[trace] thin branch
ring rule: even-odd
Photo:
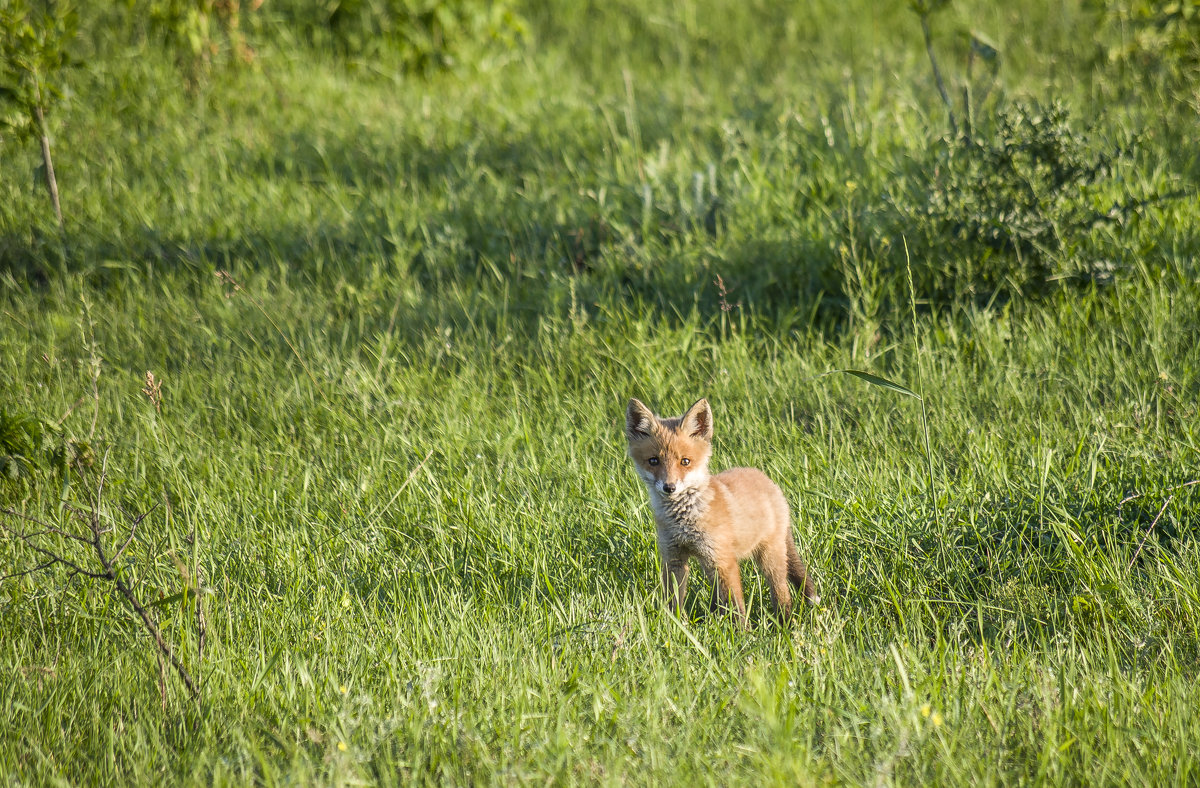
[[[46,183],[61,232],[66,230],[60,202],[59,193],[52,162],[48,127],[43,112],[43,99],[40,80],[35,73],[34,84],[36,95],[36,100],[34,106],[34,113],[38,128],[45,171]]]
[[[1200,479],[1196,479],[1166,489],[1161,492],[1166,493],[1172,493],[1176,491],[1200,484]],[[1144,493],[1132,493],[1121,500],[1118,504],[1119,507],[1130,501],[1143,497]]]
[[[26,570],[2,576],[0,576],[0,582],[36,572],[47,568],[53,565],[56,562],[52,559]]]
[[[114,563],[118,560],[120,556],[134,539],[138,527],[145,518],[147,516],[158,508],[157,502],[150,510],[138,516],[131,518],[132,522],[129,535],[128,537],[116,551],[113,556],[112,561]]]
[[[51,526],[43,526],[43,530],[28,534],[20,534],[20,538],[25,539],[30,539],[47,534],[52,534],[76,541],[89,546],[92,544],[92,540],[65,531]]]
[[[204,653],[207,637],[207,623],[204,611],[203,591],[201,570],[197,560],[200,538],[200,531],[198,527],[192,531],[190,543],[192,569],[190,575],[195,595],[195,622],[197,634],[196,669],[197,686],[202,689],[204,678]],[[164,492],[163,499],[166,521],[169,529],[173,519],[173,511],[168,497]],[[193,726],[198,728],[202,711],[202,696],[198,694],[195,698],[197,716]]]
[[[106,553],[102,536],[113,529],[102,527],[100,512],[108,458],[107,452],[98,481],[94,506],[86,510],[68,506],[68,511],[91,531],[91,539],[70,534],[39,519],[7,509],[0,509],[0,514],[30,521],[44,530],[29,535],[0,523],[0,529],[20,539],[30,549],[48,559],[35,568],[0,578],[1,580],[19,576],[60,564],[68,568],[75,574],[81,574],[94,579],[110,581],[142,620],[145,628],[153,639],[161,655],[165,657],[196,700],[200,699],[200,688],[164,636],[151,615],[138,599],[128,584],[120,578],[114,568],[114,563],[131,542],[138,526],[150,512],[134,517],[130,535],[110,559]],[[36,537],[51,533],[67,537],[91,546],[103,572],[89,571],[73,561],[36,543]]]
[[[204,656],[204,650],[207,638],[207,621],[204,613],[203,600],[203,596],[199,576],[195,577],[196,615],[196,623],[198,636],[197,643],[197,664],[202,669]],[[203,679],[203,671],[198,669],[199,674]]]
[[[157,503],[145,512],[139,515],[132,517],[132,526],[136,527],[150,514],[157,510],[157,509],[160,504]]]
[[[38,526],[43,530],[28,534],[1,524],[0,528],[19,539],[27,541],[43,534],[50,533],[91,545],[91,540],[65,531],[40,520],[8,508],[0,509],[0,514],[22,519]]]
[[[140,616],[147,630],[154,639],[161,653],[167,657],[176,672],[188,688],[194,698],[200,698],[200,691],[190,674],[174,652],[169,643],[167,643],[158,627],[145,608],[141,605],[132,591],[121,579],[113,575],[111,579],[128,602]]]
[[[1173,499],[1175,495],[1171,495],[1166,500],[1139,543],[1136,551],[1131,559],[1126,571],[1129,572],[1139,555],[1146,540],[1162,516]]]
[[[928,19],[928,13],[920,14],[920,20],[927,54],[930,61],[938,91],[947,109],[952,132],[954,136],[958,137],[958,127],[952,103],[947,92],[934,51],[932,41],[932,35]]]
[[[70,560],[37,545],[32,543],[26,542],[28,547],[38,553],[45,556],[50,559],[52,563],[59,563],[69,567],[75,574],[81,574],[94,579],[111,579],[109,572],[101,573],[97,573],[86,570]]]

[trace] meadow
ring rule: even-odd
[[[193,57],[132,11],[85,10],[48,117],[63,215],[61,229],[45,194],[38,141],[0,131],[0,669],[0,768],[8,784],[872,784],[1188,784],[1200,781],[1200,239],[1200,59],[1193,16],[1165,3],[950,3],[819,2],[796,6],[726,0],[605,4],[513,2],[432,66],[398,51],[297,33],[297,20],[264,4]],[[714,468],[755,464],[782,486],[823,601],[778,626],[756,570],[744,569],[752,630],[708,613],[703,581],[694,581],[682,620],[662,607],[651,509],[625,454],[623,411],[631,395],[672,416],[706,395],[715,411]],[[861,370],[904,386],[915,398],[837,371]],[[157,626],[179,669],[158,648],[131,597]]]

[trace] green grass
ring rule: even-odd
[[[88,441],[96,462],[61,479],[46,462],[28,479],[0,482],[0,505],[64,524],[60,500],[87,501],[107,457],[105,511],[125,534],[124,514],[151,509],[120,570],[204,685],[199,708],[157,663],[153,643],[112,587],[56,569],[0,581],[0,767],[12,783],[514,783],[1187,784],[1200,778],[1200,543],[1200,412],[1199,278],[1195,91],[1095,61],[1094,20],[1074,4],[957,5],[936,29],[971,24],[996,39],[1004,56],[997,102],[1059,100],[1104,142],[1140,135],[1131,161],[1100,197],[1182,187],[1194,196],[1157,203],[1056,252],[1062,264],[1114,261],[1111,279],[981,293],[919,292],[913,321],[899,224],[883,196],[913,189],[946,127],[915,19],[903,4],[879,16],[870,3],[820,4],[792,21],[769,5],[710,1],[662,7],[524,5],[533,36],[522,49],[421,79],[263,38],[253,67],[215,70],[189,91],[169,52],[127,42],[70,74],[70,97],[50,116],[67,230],[60,236],[44,193],[31,178],[38,150],[5,139],[0,164],[0,407],[59,424],[54,440]],[[715,467],[756,464],[782,485],[795,511],[797,540],[821,587],[822,607],[801,611],[788,631],[770,621],[762,580],[747,567],[752,632],[707,615],[698,582],[684,622],[661,610],[651,509],[624,453],[621,415],[631,394],[672,415],[704,395],[715,407]],[[919,390],[927,404],[935,488],[930,496],[919,403],[828,370],[861,368]],[[31,568],[38,557],[12,536],[0,536],[0,574]],[[192,602],[176,595],[199,574],[207,629],[201,661]],[[913,264],[936,272],[965,253],[949,239]],[[142,391],[148,370],[162,383],[161,411]],[[962,66],[946,43],[942,66],[955,77]]]

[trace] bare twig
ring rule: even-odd
[[[958,126],[952,103],[947,92],[934,51],[928,13],[920,13],[920,20],[927,54],[930,61],[933,73],[938,91],[947,109],[952,134],[956,137],[958,136]]]
[[[203,670],[202,670],[207,631],[207,622],[204,612],[203,597],[200,591],[200,579],[198,574],[195,581],[196,597],[195,601],[196,609],[196,625],[198,637],[197,642],[197,658],[198,674],[202,682],[203,679]],[[197,705],[200,700],[197,696]]]
[[[110,569],[107,577],[115,583],[118,589],[130,605],[140,616],[147,630],[154,639],[161,653],[167,657],[175,671],[188,688],[194,698],[199,698],[200,690],[196,683],[164,637],[146,609],[139,603],[132,591],[122,580],[115,576]]]
[[[36,572],[54,565],[54,560],[48,560],[48,561],[28,569],[6,575],[0,576],[0,582]]]
[[[134,538],[138,527],[145,518],[147,516],[158,508],[158,504],[155,504],[150,510],[132,518],[130,532],[127,538],[116,551],[113,556],[112,561],[115,564],[118,559]]]
[[[1175,495],[1171,495],[1166,500],[1139,543],[1137,548],[1128,566],[1126,572],[1130,571],[1137,558],[1140,554],[1146,540],[1162,516],[1173,499]]]
[[[200,529],[196,528],[192,531],[191,545],[192,581],[195,594],[195,619],[197,635],[197,644],[196,661],[198,682],[204,682],[204,653],[207,637],[207,623],[204,611],[204,603],[202,589],[202,577],[197,558],[199,549],[200,535]],[[172,511],[169,500],[164,494],[164,500],[168,522],[172,520]],[[195,724],[199,726],[199,713],[201,709],[201,698],[197,695],[196,700],[198,716]]]
[[[49,524],[37,518],[6,508],[0,510],[0,515],[32,523],[42,530],[28,533],[0,522],[0,529],[25,543],[28,548],[47,560],[34,568],[0,578],[7,579],[58,565],[66,567],[74,574],[81,574],[94,579],[111,582],[126,602],[138,615],[157,647],[161,660],[164,656],[195,699],[199,700],[200,688],[164,636],[152,616],[140,602],[130,586],[119,575],[115,567],[117,559],[133,540],[137,527],[153,509],[134,518],[129,536],[110,558],[107,552],[104,538],[113,528],[104,527],[101,517],[101,507],[107,469],[107,453],[97,483],[93,506],[87,508],[70,506],[64,507],[86,531],[87,535],[83,536]],[[47,533],[73,540],[89,546],[102,571],[91,571],[62,554],[38,544],[37,539]]]
[[[52,161],[48,126],[45,119],[43,109],[43,99],[40,80],[35,79],[36,101],[34,105],[34,118],[37,123],[39,133],[47,186],[59,226],[61,232],[65,229],[58,188]]]
[[[67,567],[75,574],[81,574],[96,579],[104,579],[108,576],[104,573],[96,573],[84,569],[74,562],[31,541],[37,537],[40,533],[28,534],[1,524],[0,529],[22,541],[35,552],[47,558],[47,562],[34,569],[26,570],[6,576],[0,579],[8,579],[28,574],[39,568],[47,568],[55,564],[61,564]],[[0,511],[0,514],[11,516],[18,514],[6,508]],[[38,524],[46,527],[44,523]]]
[[[9,528],[4,529],[23,540],[27,540],[50,533],[91,545],[90,539],[81,537],[45,523],[37,518],[33,518],[11,509],[6,508],[1,511],[6,515],[27,521],[38,526],[43,530],[28,534]]]
[[[1200,479],[1195,479],[1163,490],[1164,493],[1172,493],[1177,491],[1183,489],[1200,484]],[[1121,500],[1118,504],[1119,507],[1130,501],[1143,497],[1144,493],[1132,493]]]

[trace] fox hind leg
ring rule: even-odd
[[[781,622],[786,622],[790,618],[792,603],[792,593],[789,584],[789,557],[786,550],[776,549],[771,549],[764,547],[755,558],[766,580],[775,612]]]
[[[796,589],[802,591],[808,602],[815,605],[819,603],[820,596],[804,562],[800,557],[790,533],[787,539],[787,579]]]

